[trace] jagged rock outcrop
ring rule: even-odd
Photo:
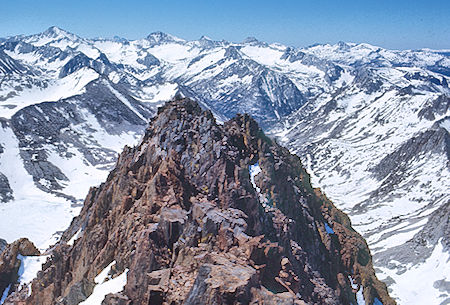
[[[5,240],[0,238],[0,254],[1,254],[8,244]]]
[[[309,177],[297,157],[265,136],[255,121],[246,115],[240,115],[220,126],[209,111],[204,111],[193,101],[182,99],[167,103],[152,120],[141,143],[133,148],[126,147],[106,182],[97,188],[91,188],[80,214],[65,232],[61,240],[53,249],[52,255],[31,285],[31,295],[26,288],[6,299],[5,304],[76,304],[97,293],[96,287],[119,281],[126,276],[126,284],[102,297],[104,304],[326,304],[356,304],[356,292],[362,291],[367,305],[379,300],[385,305],[396,304],[389,296],[385,285],[376,278],[367,244],[352,228],[348,217],[340,211],[318,190],[311,187]]]
[[[17,240],[11,244],[7,244],[4,240],[0,239],[0,297],[9,286],[9,292],[11,293],[17,289],[18,272],[21,264],[21,260],[19,255],[26,256],[36,256],[40,255],[39,250],[35,247],[33,243],[26,238],[22,238]]]
[[[6,176],[0,172],[0,202],[6,202],[12,199],[13,199],[12,190],[10,186],[9,182]],[[2,152],[1,149],[1,145],[0,148],[0,153]]]

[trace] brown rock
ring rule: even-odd
[[[131,301],[126,296],[119,294],[108,294],[102,302],[101,305],[130,305],[131,303]]]
[[[318,191],[311,187],[309,177],[298,158],[265,136],[253,119],[246,115],[239,115],[222,126],[217,125],[211,113],[203,110],[194,102],[183,99],[170,102],[158,110],[158,116],[153,118],[140,146],[132,148],[126,147],[119,157],[115,168],[101,186],[90,190],[80,214],[63,235],[61,242],[54,247],[51,259],[33,282],[31,295],[19,292],[8,299],[28,305],[41,304],[68,304],[74,299],[87,297],[95,278],[106,266],[115,261],[111,276],[115,277],[128,269],[127,282],[122,292],[106,296],[103,305],[194,304],[344,304],[355,303],[355,294],[351,289],[348,274],[362,280],[367,304],[371,304],[376,296],[386,305],[395,303],[387,293],[386,286],[377,279],[373,270],[370,253],[364,240],[351,227],[348,218]],[[255,180],[260,193],[250,183],[249,166],[258,162],[262,170]],[[80,237],[71,247],[65,243],[80,229]],[[336,232],[332,236],[323,229],[325,220]]]
[[[33,243],[26,238],[22,238],[17,240],[11,244],[5,246],[3,250],[0,254],[0,295],[3,295],[4,290],[9,287],[9,294],[15,291],[17,287],[18,273],[21,263],[19,255],[26,256],[36,256],[40,255],[39,250],[35,247]]]

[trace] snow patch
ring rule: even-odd
[[[448,133],[449,131],[450,133],[450,119],[447,119],[443,121],[440,125],[441,127],[446,129]]]
[[[158,104],[170,100],[174,97],[177,92],[178,88],[178,84],[168,82],[170,83],[166,83],[150,87],[146,87],[142,88],[143,89],[137,93],[140,95],[133,97],[142,102]]]
[[[259,165],[259,162],[258,162],[254,164],[249,166],[250,180],[253,186],[258,193],[260,193],[260,188],[256,185],[255,180],[256,175],[258,175],[261,171],[261,169]]]
[[[357,305],[366,305],[366,303],[364,299],[363,292],[363,286],[361,285],[359,290],[357,291],[356,295]]]
[[[35,256],[23,256],[19,254],[17,258],[21,260],[21,264],[19,268],[18,275],[19,276],[18,281],[20,285],[28,285],[28,289],[29,296],[31,293],[31,281],[36,278],[37,274],[42,268],[42,264],[44,264],[50,255]]]
[[[72,237],[67,243],[67,245],[72,246],[73,246],[73,245],[76,239],[77,240],[82,234],[82,229],[80,228]]]
[[[78,304],[81,305],[101,305],[102,302],[107,294],[113,293],[117,293],[122,291],[127,282],[127,276],[128,268],[123,273],[116,277],[111,279],[111,278],[108,274],[115,262],[114,261],[110,264],[103,270],[100,273],[95,279],[95,283],[97,283],[91,295],[84,301]]]
[[[252,46],[248,45],[240,49],[242,53],[261,64],[268,66],[272,66],[276,65],[278,61],[283,54],[283,52],[278,49],[274,48],[266,47]]]
[[[448,263],[450,259],[450,254],[444,251],[441,238],[438,242],[429,258],[425,262],[413,266],[408,264],[408,271],[399,274],[396,269],[389,269],[385,267],[377,267],[382,270],[378,275],[381,280],[390,277],[396,282],[391,285],[392,291],[391,296],[400,300],[405,304],[430,304],[430,300],[435,300],[437,304],[443,302],[450,297],[449,294],[438,289],[433,286],[434,280],[429,279],[437,279],[449,281],[450,271],[450,264]]]

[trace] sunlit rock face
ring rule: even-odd
[[[147,38],[131,41],[124,39],[86,39],[53,26],[41,34],[1,39],[0,48],[0,237],[10,242],[27,236],[41,251],[56,242],[73,217],[80,212],[82,202],[90,187],[105,180],[123,146],[137,144],[149,120],[155,115],[157,107],[176,96],[187,96],[196,100],[222,123],[238,113],[249,113],[268,134],[297,154],[312,175],[312,184],[323,189],[329,198],[349,215],[355,227],[367,240],[373,254],[377,275],[387,282],[393,297],[407,304],[442,303],[449,299],[446,270],[448,255],[448,223],[445,219],[449,200],[449,88],[450,62],[448,52],[428,50],[393,51],[365,44],[343,43],[296,48],[266,43],[250,38],[241,43],[214,41],[206,37],[191,42],[160,32],[150,34]],[[427,282],[419,275],[427,274]]]
[[[202,110],[196,103],[188,99],[179,99],[166,104],[151,121],[140,144],[132,148],[126,147],[106,181],[96,188],[91,188],[80,214],[63,234],[61,240],[52,250],[51,257],[31,285],[31,292],[26,288],[8,298],[5,304],[20,302],[24,304],[88,304],[97,299],[105,304],[197,304],[281,304],[344,304],[355,303],[359,292],[368,305],[380,300],[385,304],[396,304],[388,295],[386,286],[376,278],[370,253],[364,239],[352,229],[348,217],[334,206],[319,190],[311,187],[309,177],[298,158],[265,136],[255,121],[246,115],[239,115],[221,125],[217,124],[211,112]]]

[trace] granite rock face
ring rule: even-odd
[[[265,136],[255,121],[246,115],[240,115],[219,126],[210,111],[204,111],[192,100],[180,99],[165,104],[151,122],[140,144],[133,148],[127,147],[119,157],[115,168],[101,186],[90,190],[82,210],[62,236],[62,240],[53,248],[51,257],[31,285],[31,294],[25,289],[10,296],[4,304],[77,304],[90,296],[99,283],[99,276],[107,272],[106,281],[113,281],[126,274],[126,283],[123,288],[105,295],[102,304],[302,304],[356,304],[356,293],[361,290],[367,305],[379,301],[386,305],[395,303],[389,296],[385,285],[376,278],[372,265],[372,259],[365,240],[353,230],[347,216],[335,207],[319,190],[311,187],[310,180],[298,157]]]

